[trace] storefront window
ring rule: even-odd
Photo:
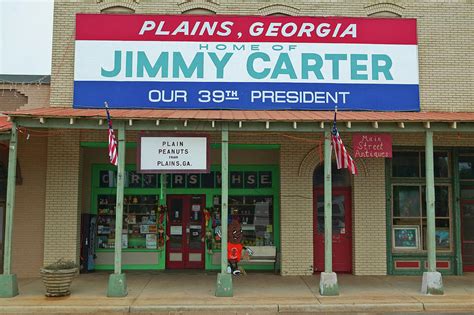
[[[229,223],[232,218],[237,218],[241,224],[243,232],[243,244],[250,246],[269,246],[274,245],[273,205],[273,196],[229,196]],[[214,210],[218,217],[220,217],[221,201],[220,196],[214,196]]]
[[[425,153],[421,151],[412,151],[410,152],[393,152],[392,167],[392,247],[394,251],[422,251],[427,249],[426,240],[427,225],[426,202],[425,161]],[[437,250],[452,251],[451,242],[452,238],[451,209],[451,185],[447,180],[450,176],[450,154],[445,151],[436,151],[434,155],[435,193],[435,208],[436,244]]]
[[[145,249],[156,249],[163,246],[163,217],[160,213],[158,205],[158,197],[153,195],[125,195],[124,200],[122,242],[122,248]],[[97,229],[97,248],[114,248],[115,242],[115,224],[116,196],[103,194],[98,196]]]
[[[413,185],[409,186],[399,185],[393,185],[393,232],[394,242],[393,246],[395,250],[414,250],[426,250],[426,233],[427,227],[425,185]],[[450,186],[446,185],[437,185],[435,188],[435,214],[436,236],[436,244],[438,250],[451,250],[450,207],[449,208],[450,200]],[[408,235],[415,238],[411,244],[404,246],[396,242]]]
[[[411,178],[416,178],[425,177],[425,152],[414,151],[412,152],[393,152],[392,165],[392,177]],[[433,153],[434,165],[434,174],[435,178],[449,178],[449,166],[450,164],[448,152],[442,151],[438,151]]]

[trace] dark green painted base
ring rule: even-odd
[[[128,295],[127,288],[126,275],[122,273],[123,274],[111,274],[109,278],[108,286],[107,291],[107,297],[124,297]]]
[[[231,297],[233,296],[232,275],[227,273],[218,273],[217,278],[217,282],[215,295],[218,297]]]
[[[322,272],[320,276],[320,294],[323,296],[337,296],[339,295],[339,291],[337,278],[337,274],[333,272],[329,273]]]
[[[11,274],[9,275],[0,275],[0,298],[10,298],[18,295],[19,293],[18,288],[17,279],[15,274]]]

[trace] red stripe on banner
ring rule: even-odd
[[[179,15],[124,15],[102,14],[76,14],[76,40],[106,40],[129,41],[165,41],[240,42],[276,42],[299,43],[348,43],[371,44],[396,44],[417,45],[416,19],[325,17],[273,17],[251,16],[227,16],[223,15],[213,16]]]

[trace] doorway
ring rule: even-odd
[[[167,195],[167,203],[169,220],[167,226],[167,231],[168,239],[166,249],[166,269],[203,269],[205,264],[204,245],[204,236],[205,230],[203,216],[203,210],[205,206],[205,195]]]
[[[352,241],[351,188],[334,188],[332,196],[332,260],[333,264],[332,268],[334,272],[350,273],[352,270]],[[324,255],[324,245],[325,241],[324,230],[324,189],[314,189],[314,271],[319,272],[324,271],[325,266]]]
[[[474,200],[461,200],[461,230],[462,252],[463,270],[470,272],[474,271]]]

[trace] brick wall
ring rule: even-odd
[[[359,159],[357,163],[359,174],[353,177],[353,198],[352,202],[353,208],[353,271],[354,275],[383,275],[387,274],[386,255],[386,213],[385,190],[385,159]]]
[[[42,107],[49,107],[50,88],[50,84],[25,84],[13,83],[11,84],[0,84],[0,111],[13,111],[19,109],[30,109]]]
[[[39,275],[39,269],[43,264],[43,242],[45,226],[45,196],[47,144],[47,138],[32,136],[29,140],[25,140],[25,136],[20,133],[18,137],[18,164],[21,171],[22,183],[16,186],[12,248],[12,271],[19,277],[31,277]]]
[[[80,245],[79,239],[80,229],[80,154],[79,131],[67,130],[61,133],[56,132],[48,141],[47,162],[45,222],[44,251],[44,263],[47,264],[62,258],[78,261]]]

